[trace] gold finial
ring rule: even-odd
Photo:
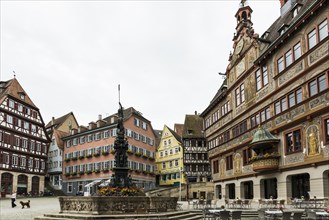
[[[240,5],[240,7],[245,7],[247,4],[247,0],[241,0]]]

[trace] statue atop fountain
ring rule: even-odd
[[[125,137],[125,130],[123,124],[124,115],[123,112],[123,108],[120,102],[119,103],[118,117],[117,130],[117,135],[116,139],[114,143],[115,155],[115,160],[114,162],[115,166],[113,169],[112,179],[110,183],[110,186],[115,187],[128,187],[128,188],[132,186],[132,181],[130,175],[128,177],[128,170],[129,172],[128,163],[127,151],[128,149],[128,142],[126,138]]]

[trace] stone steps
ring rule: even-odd
[[[120,219],[133,220],[137,219],[140,220],[194,220],[203,220],[203,214],[202,210],[183,210],[185,211],[180,211],[161,213],[155,213],[133,214],[132,213],[121,215],[123,214],[103,215],[91,215],[69,214],[63,214],[65,213],[57,214],[44,214],[44,216],[39,216],[34,218],[34,220],[70,220],[74,219],[85,220],[106,220],[104,219],[112,220],[116,219],[116,220]],[[242,215],[242,220],[247,220],[258,219],[258,214],[257,210],[243,210]]]
[[[108,220],[115,219],[129,219],[136,220],[134,219],[145,220],[160,220],[165,219],[170,220],[168,219],[181,220],[197,220],[202,219],[202,212],[179,211],[175,211],[177,212],[156,213],[134,214],[129,214],[121,215],[117,214],[111,215],[90,215],[68,214],[44,214],[44,216],[39,216],[34,218],[34,220],[70,220],[74,219],[85,220],[95,220],[110,219]]]

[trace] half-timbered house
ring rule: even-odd
[[[45,126],[39,110],[18,82],[16,78],[9,80],[0,82],[0,171],[1,195],[5,196],[15,191],[19,194],[25,194],[29,193],[38,194],[44,190],[44,181],[46,173],[47,155],[48,145],[50,141],[46,133]]]

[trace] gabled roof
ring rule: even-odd
[[[296,6],[301,6],[299,10],[297,15],[293,18],[293,10],[287,10],[284,14],[279,17],[265,32],[268,33],[265,38],[259,38],[260,40],[263,39],[270,43],[267,48],[262,52],[256,60],[255,63],[259,62],[259,60],[264,59],[271,51],[277,47],[277,44],[282,43],[285,38],[289,38],[292,32],[296,31],[298,26],[301,24],[307,24],[302,21],[306,19],[305,17],[312,15],[314,13],[309,13],[313,10],[315,10],[318,5],[321,5],[321,2],[325,2],[325,0],[297,0],[294,5],[289,6],[293,9]],[[286,26],[285,32],[280,36],[279,30],[284,26]],[[289,1],[285,4],[290,4],[293,3]]]
[[[64,137],[70,135],[69,133],[61,131],[56,129],[56,131],[55,129],[53,135],[56,141],[58,148],[63,150],[64,148],[64,141],[61,139]]]
[[[22,102],[31,106],[38,110],[38,109],[29,97],[20,84],[15,77],[13,79],[6,81],[0,81],[0,102],[4,102],[2,101],[8,96],[10,96],[18,100],[22,100],[20,96],[22,94],[24,95],[24,99]]]
[[[132,107],[130,107],[128,108],[123,110],[124,120],[125,120],[129,119],[132,115],[136,115],[140,118],[144,120],[149,123],[150,121],[142,116],[142,113],[138,111]],[[112,117],[117,117],[117,113],[115,113],[103,119],[104,120],[108,122],[110,122]]]
[[[75,120],[75,117],[73,113],[74,112],[70,112],[70,113],[64,115],[56,119],[52,120],[47,123],[46,128],[53,127],[57,127],[61,125],[71,114],[74,118]]]
[[[196,114],[194,115],[186,115],[185,117],[184,128],[182,137],[185,138],[204,138],[203,127],[203,118]]]
[[[284,25],[289,26],[297,20],[299,20],[298,19],[312,4],[316,2],[317,1],[311,0],[299,0],[295,3],[297,3],[302,6],[296,17],[293,17],[292,13],[294,13],[291,10],[286,12],[285,14],[281,16],[268,28],[266,32],[269,32],[269,34],[265,39],[270,41],[272,42],[276,40],[280,36],[279,31]],[[285,3],[288,4],[290,3]]]
[[[202,117],[206,116],[204,115],[206,114],[214,107],[220,102],[225,95],[227,90],[227,79],[225,79],[218,90],[214,97],[211,101],[209,105],[207,107],[200,115]]]
[[[182,141],[181,136],[178,135],[175,131],[171,129],[167,126],[166,126],[168,129],[170,131],[177,141],[181,143]]]
[[[174,124],[174,129],[177,134],[181,137],[182,137],[183,133],[184,124]]]

